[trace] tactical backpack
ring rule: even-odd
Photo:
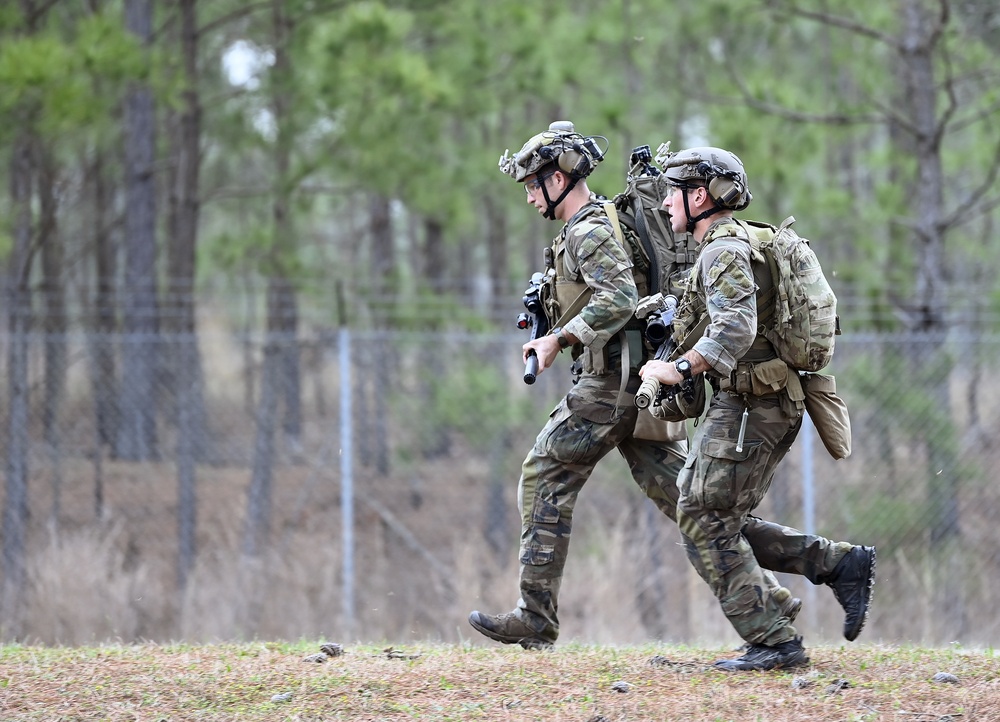
[[[835,336],[840,334],[839,321],[836,311],[836,298],[808,241],[797,234],[791,227],[795,219],[790,216],[778,227],[751,221],[738,221],[749,230],[753,263],[769,270],[771,287],[757,296],[758,330],[774,347],[779,357],[790,366],[801,371],[816,372],[828,365],[834,354]]]
[[[679,285],[685,272],[694,266],[698,253],[698,244],[690,233],[675,234],[671,227],[669,216],[662,206],[668,187],[659,165],[670,144],[660,144],[655,164],[648,145],[640,146],[632,151],[625,189],[609,200],[600,195],[602,206],[618,239],[629,254],[634,264],[633,272],[639,293],[644,297],[671,294],[678,298],[683,294],[683,287]],[[589,290],[585,288],[576,299],[563,308],[553,301],[556,307],[548,309],[557,320],[551,325],[562,326],[584,307],[591,297]]]
[[[690,233],[674,234],[669,217],[661,206],[668,188],[659,166],[654,162],[648,144],[636,148],[632,151],[626,189],[613,198],[612,203],[619,222],[638,242],[636,246],[640,257],[640,267],[646,277],[647,285],[646,294],[652,296],[659,292],[680,297],[681,290],[678,284],[682,274],[694,265],[698,252],[698,245]],[[668,149],[668,144],[662,144],[658,150],[657,164]]]

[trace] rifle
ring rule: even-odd
[[[549,324],[540,295],[541,287],[545,276],[540,272],[535,272],[531,277],[529,285],[525,291],[522,300],[527,311],[519,314],[516,320],[516,324],[519,329],[531,328],[530,340],[534,340],[547,334],[549,330]],[[534,384],[538,370],[538,360],[535,351],[529,350],[523,379],[526,384]]]
[[[672,338],[672,324],[677,308],[677,298],[672,295],[664,296],[658,293],[641,302],[635,311],[638,319],[646,319],[645,337],[656,350],[653,360],[667,360],[677,347]],[[657,379],[651,377],[643,380],[636,394],[635,405],[641,409],[645,409],[660,397],[661,385]],[[676,395],[678,387],[673,385],[664,391],[671,396]]]

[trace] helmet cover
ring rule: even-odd
[[[572,178],[577,180],[588,176],[604,157],[606,151],[601,151],[594,141],[594,137],[586,137],[576,132],[573,123],[569,121],[555,121],[550,125],[548,130],[538,133],[528,140],[514,156],[509,156],[509,149],[501,157],[498,164],[502,172],[512,177],[516,182],[523,182],[529,175],[537,173],[549,165],[554,165]]]

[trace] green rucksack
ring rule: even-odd
[[[738,221],[749,231],[755,275],[766,268],[771,283],[768,288],[761,282],[757,298],[758,324],[762,334],[771,342],[780,358],[797,370],[815,372],[827,366],[834,355],[835,336],[840,334],[839,321],[836,311],[836,298],[808,241],[797,234],[791,227],[795,219],[790,216],[778,227],[751,221]]]
[[[698,254],[697,244],[690,233],[676,234],[671,229],[669,216],[661,206],[667,190],[659,163],[669,144],[659,146],[655,164],[649,145],[639,146],[632,151],[626,189],[612,199],[621,225],[638,240],[637,249],[641,257],[640,263],[647,280],[647,295],[652,296],[659,292],[664,295],[673,294],[679,298],[681,293],[678,283],[682,274],[693,266]]]

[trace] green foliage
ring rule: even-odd
[[[33,120],[34,129],[46,136],[54,136],[103,123],[112,118],[114,101],[123,84],[146,77],[150,67],[134,40],[106,16],[94,15],[81,20],[75,25],[72,37],[67,40],[63,33],[49,30],[32,35],[17,35],[0,43],[0,84],[6,89],[0,100],[0,116]]]
[[[442,224],[445,241],[475,268],[486,266],[484,198],[504,216],[511,273],[520,285],[529,251],[543,244],[554,229],[538,222],[508,179],[496,171],[496,158],[557,119],[571,119],[582,132],[608,136],[611,151],[590,185],[608,196],[622,189],[626,156],[634,145],[672,140],[674,148],[705,142],[733,148],[747,164],[755,199],[745,216],[775,222],[792,213],[844,290],[866,299],[879,311],[910,295],[923,248],[916,233],[918,172],[903,92],[902,22],[898,5],[847,0],[835,5],[819,0],[684,3],[637,0],[618,4],[589,1],[572,5],[450,0],[288,0],[287,72],[262,63],[256,85],[230,86],[219,57],[237,41],[273,60],[276,40],[271,13],[252,7],[228,24],[213,24],[240,4],[205,5],[198,65],[203,106],[203,230],[199,274],[228,273],[277,252],[285,266],[313,275],[324,258],[296,240],[322,235],[340,244],[365,242],[362,214],[345,202],[315,203],[304,188],[316,186],[333,195],[377,193],[398,203],[415,225],[430,216]],[[20,6],[9,3],[0,8],[0,141],[26,126],[38,132],[63,163],[116,140],[118,104],[132,81],[153,86],[162,109],[177,109],[184,82],[174,9],[167,9],[152,48],[142,48],[124,28],[118,3],[96,12],[53,5],[28,33]],[[941,119],[952,101],[956,111],[941,135],[945,215],[955,213],[961,226],[946,228],[941,277],[990,279],[1000,268],[991,244],[998,213],[964,209],[988,183],[1000,130],[992,111],[1000,100],[992,11],[982,2],[953,3],[935,57]],[[258,230],[272,223],[267,213],[278,191],[291,193],[293,237],[269,240]],[[279,142],[289,145],[291,169],[276,178],[274,151]],[[249,205],[214,202],[219,191],[257,194]],[[278,137],[273,105],[279,93],[289,102]],[[394,227],[401,248],[414,245],[417,233]],[[161,124],[157,134],[165,149],[172,130]],[[982,203],[996,202],[995,190],[987,189]],[[421,279],[412,279],[407,292],[418,293]],[[364,268],[340,275],[365,278]],[[883,313],[879,325],[895,323]]]

